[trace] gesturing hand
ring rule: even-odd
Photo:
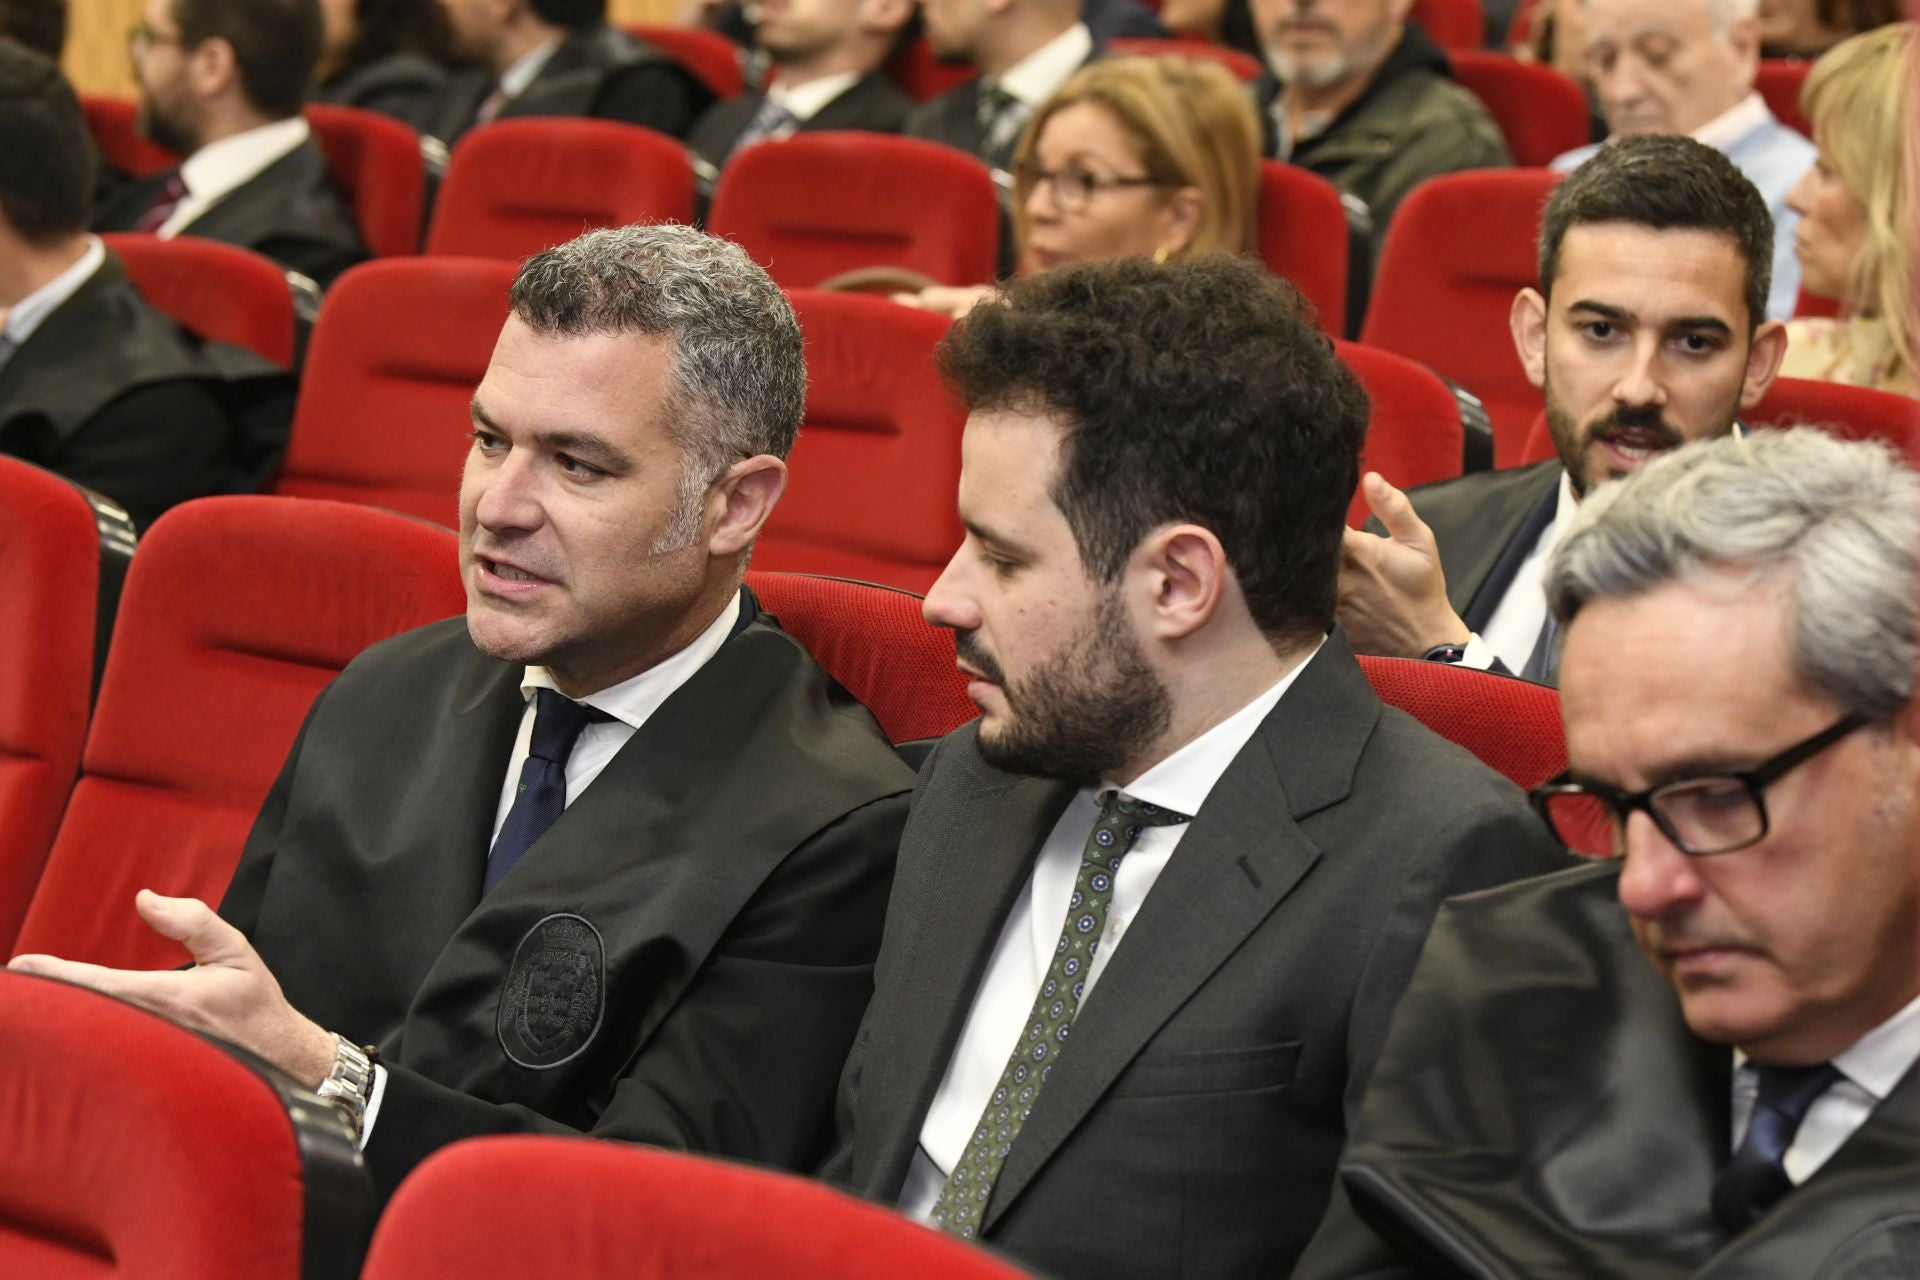
[[[192,969],[161,971],[120,970],[43,955],[22,955],[11,960],[10,970],[74,982],[140,1005],[245,1048],[284,1069],[304,1086],[315,1088],[329,1073],[335,1052],[332,1035],[293,1008],[246,938],[199,899],[166,897],[142,889],[134,902],[140,917],[158,934],[182,944],[196,962]]]
[[[1363,477],[1362,489],[1371,509],[1388,531],[1385,537],[1350,528],[1343,534],[1337,615],[1357,653],[1418,658],[1437,645],[1466,643],[1471,633],[1449,602],[1435,539],[1404,494],[1372,471]]]

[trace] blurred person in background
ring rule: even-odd
[[[445,82],[451,42],[444,14],[436,0],[321,0],[324,42],[314,95],[316,100],[370,110],[395,117],[417,130],[424,126],[428,110]]]
[[[1788,204],[1801,218],[1793,240],[1806,292],[1840,303],[1840,318],[1802,318],[1791,321],[1783,375],[1867,386],[1912,396],[1920,393],[1920,334],[1916,334],[1913,164],[1889,161],[1902,154],[1920,102],[1914,82],[1920,71],[1920,26],[1904,21],[1858,35],[1838,45],[1814,65],[1801,94],[1804,110],[1811,122],[1820,158],[1788,195]]]
[[[1760,0],[1757,23],[1764,58],[1815,58],[1848,37],[1902,19],[1902,0]]]

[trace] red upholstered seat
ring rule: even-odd
[[[1536,244],[1541,211],[1559,175],[1543,169],[1473,171],[1443,175],[1420,184],[1399,207],[1387,234],[1360,340],[1402,354],[1463,385],[1484,402],[1493,426],[1496,466],[1512,466],[1520,457],[1531,422],[1541,407],[1541,394],[1527,380],[1510,338],[1509,315],[1518,290],[1537,284]]]
[[[1349,250],[1348,226],[1338,190],[1327,180],[1298,166],[1262,160],[1257,217],[1258,255],[1270,271],[1294,284],[1315,308],[1321,330],[1335,338],[1344,332]]]
[[[83,94],[80,101],[89,131],[103,159],[126,174],[139,177],[173,166],[180,160],[176,154],[141,137],[137,128],[137,104],[133,99]]]
[[[874,297],[796,290],[790,294],[804,334],[810,378],[804,422],[790,461],[789,488],[756,544],[753,563],[759,568],[842,576],[925,592],[964,538],[956,511],[963,413],[938,379],[931,351],[949,326],[946,318]]]
[[[1874,389],[1806,379],[1778,378],[1754,410],[1741,414],[1742,420],[1754,427],[1781,428],[1808,425],[1823,428],[1844,439],[1878,439],[1899,449],[1911,465],[1920,468],[1920,400]],[[1522,462],[1537,462],[1555,457],[1555,449],[1543,412],[1530,429]]]
[[[740,47],[725,35],[711,29],[650,24],[628,24],[624,27],[630,34],[655,46],[684,67],[720,99],[734,98],[744,90]]]
[[[1250,82],[1258,78],[1262,69],[1260,62],[1252,56],[1226,46],[1203,40],[1188,39],[1116,38],[1107,43],[1108,52],[1115,56],[1149,56],[1172,55],[1214,62],[1223,66],[1243,82]]]
[[[157,1015],[77,986],[0,971],[0,1115],[6,1116],[6,1140],[0,1143],[0,1275],[21,1280],[83,1280],[119,1276],[156,1280],[351,1280],[371,1217],[364,1177],[344,1126],[326,1104],[295,1098],[285,1077]]]
[[[294,317],[292,297],[283,268],[264,256],[233,245],[197,237],[160,238],[146,234],[116,233],[101,237],[121,261],[131,282],[150,305],[204,338],[243,346],[282,366],[291,366],[294,352]]]
[[[1561,154],[1591,141],[1588,100],[1578,84],[1552,67],[1541,63],[1523,63],[1506,54],[1462,48],[1449,51],[1454,79],[1481,100],[1501,130],[1517,166],[1543,167]]]
[[[1336,354],[1360,379],[1372,403],[1362,460],[1363,469],[1377,471],[1392,484],[1401,489],[1460,476],[1463,463],[1463,431],[1457,402],[1444,382],[1431,371],[1403,357],[1355,343],[1337,341]],[[1348,523],[1356,528],[1364,524],[1371,510],[1357,490],[1349,509]]]
[[[1484,43],[1485,21],[1481,0],[1414,0],[1409,16],[1436,44],[1447,51],[1479,49]]]
[[[1469,750],[1483,762],[1525,790],[1535,786],[1567,767],[1558,691],[1525,680],[1452,665],[1408,659],[1361,656],[1360,665],[1383,702],[1407,712],[1440,735]]]
[[[986,283],[994,278],[999,230],[999,204],[989,171],[968,153],[924,140],[860,132],[816,132],[747,147],[728,162],[717,185],[706,225],[714,234],[738,241],[785,288],[810,288],[844,271],[871,266],[904,267],[951,285]]]
[[[562,118],[506,119],[468,133],[455,146],[438,197],[426,245],[427,254],[497,257],[518,260],[595,228],[641,222],[691,222],[694,208],[694,178],[684,145],[655,131],[615,121]]]
[[[332,498],[390,508],[452,526],[457,525],[459,479],[470,426],[469,404],[507,315],[507,294],[516,266],[504,260],[418,258],[375,261],[349,271],[334,286],[313,333],[287,454],[273,492],[292,496]]]
[[[940,737],[976,717],[979,711],[965,695],[965,681],[957,672],[953,632],[927,624],[921,614],[921,596],[900,590],[841,579],[751,570],[746,581],[763,605],[821,666],[872,712],[890,741],[897,743]]]
[[[1769,109],[1782,123],[1808,137],[1812,137],[1811,125],[1800,108],[1800,92],[1812,64],[1806,60],[1760,59],[1755,85]]]
[[[988,1253],[873,1204],[847,1197],[817,1182],[675,1153],[587,1139],[516,1136],[465,1141],[431,1156],[400,1188],[377,1229],[362,1280],[466,1280],[478,1276],[571,1277],[575,1280],[733,1280],[766,1277],[795,1280],[1015,1280],[1026,1274]]]
[[[418,248],[425,201],[425,173],[418,135],[404,124],[383,114],[339,105],[313,103],[304,110],[318,146],[325,155],[335,183],[350,206],[365,246],[374,256],[412,255]]]
[[[935,57],[926,38],[922,36],[906,43],[890,58],[883,71],[907,96],[917,102],[927,101],[979,75],[978,68],[970,62],[945,63]]]
[[[11,944],[39,878],[79,767],[90,703],[99,628],[110,627],[112,617],[100,618],[103,565],[110,585],[117,582],[133,546],[130,526],[115,541],[108,541],[84,492],[57,475],[0,455],[0,597],[7,605],[0,613],[0,953]]]
[[[247,833],[315,695],[355,654],[381,638],[458,613],[464,608],[454,535],[427,523],[347,504],[248,496],[202,499],[169,511],[147,531],[130,571],[80,777],[15,947],[121,967],[158,968],[184,963],[184,951],[152,934],[132,911],[138,888],[219,901]]]

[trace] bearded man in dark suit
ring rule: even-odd
[[[460,490],[467,616],[407,633],[369,649],[320,695],[256,823],[221,908],[142,893],[137,908],[154,929],[185,944],[197,967],[171,973],[124,973],[33,957],[15,965],[100,986],[245,1046],[336,1101],[361,1128],[366,1160],[382,1195],[436,1147],[482,1133],[580,1131],[801,1169],[818,1162],[831,1135],[833,1084],[864,1007],[909,775],[869,716],[773,623],[740,584],[752,542],[783,491],[805,386],[800,330],[784,295],[737,247],[677,225],[596,231],[527,261],[512,288],[512,311],[472,405],[473,439]]]

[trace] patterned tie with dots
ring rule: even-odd
[[[1102,793],[1100,814],[1089,837],[1054,956],[1029,1014],[1025,1033],[1016,1044],[975,1131],[934,1206],[930,1220],[934,1226],[968,1240],[976,1236],[1000,1170],[1040,1090],[1067,1042],[1104,929],[1119,864],[1145,827],[1183,824],[1191,818],[1111,791]]]

